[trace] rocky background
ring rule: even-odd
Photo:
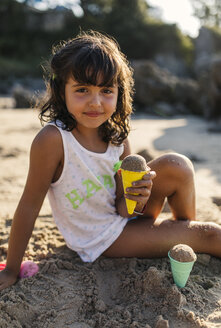
[[[199,36],[194,41],[194,60],[192,68],[193,74],[187,74],[187,68],[184,67],[182,61],[172,56],[172,55],[165,58],[164,62],[159,64],[157,60],[153,61],[147,60],[136,60],[132,62],[134,68],[134,72],[136,88],[136,102],[141,107],[144,112],[155,113],[164,116],[172,116],[176,114],[196,114],[208,119],[220,120],[221,114],[221,64],[220,45],[221,37],[217,39],[217,36],[213,30],[205,27],[200,28]]]
[[[76,35],[80,29],[84,30],[93,29],[110,34],[116,38],[134,68],[135,86],[135,101],[134,106],[137,112],[151,113],[166,117],[178,114],[187,115],[191,114],[198,115],[214,122],[210,128],[218,133],[221,129],[221,30],[219,26],[219,19],[211,23],[212,14],[216,8],[210,8],[208,20],[210,27],[203,23],[207,22],[205,16],[198,36],[195,39],[181,33],[175,24],[166,24],[153,16],[154,9],[144,0],[119,1],[113,0],[79,0],[79,7],[82,15],[78,16],[71,10],[62,6],[42,11],[38,10],[32,6],[34,2],[27,0],[22,3],[12,0],[2,0],[0,4],[0,16],[2,33],[0,37],[0,95],[7,98],[7,102],[1,101],[1,106],[7,107],[8,97],[13,97],[12,105],[18,108],[30,107],[38,96],[44,92],[44,86],[42,75],[46,73],[41,67],[48,60],[52,45],[57,43],[61,40],[70,38]],[[205,1],[190,0],[198,5]],[[213,16],[217,18],[219,14],[218,10]]]

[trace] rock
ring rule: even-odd
[[[171,74],[167,71],[160,68],[154,63],[152,61],[144,60],[138,60],[131,62],[134,69],[135,87],[136,89],[135,100],[144,105],[152,105],[158,101],[171,102],[173,99],[173,91],[176,81],[176,77]]]
[[[212,199],[213,203],[217,205],[219,207],[221,207],[221,197],[214,196],[213,198],[212,196]]]
[[[154,156],[153,157],[147,149],[142,149],[144,150],[140,150],[137,154],[145,158],[145,159],[147,163],[152,160],[153,160]]]
[[[209,29],[205,27],[201,27],[199,33],[199,34],[195,41],[195,55],[194,70],[196,75],[199,76],[204,72],[207,71],[210,65],[212,57],[215,52],[215,45],[212,31]]]
[[[168,70],[169,71],[173,74],[177,76],[187,76],[188,74],[188,69],[186,64],[184,60],[174,54],[168,53],[159,53],[155,56],[154,61],[158,66]]]
[[[188,78],[180,78],[179,80],[178,78],[175,87],[174,94],[175,102],[179,104],[181,103],[186,107],[187,111],[187,112],[195,114],[202,114],[202,107],[200,101],[199,102],[200,96],[200,87],[198,82],[192,79]]]
[[[220,132],[221,122],[220,123],[221,114],[221,58],[212,61],[206,71],[203,72],[199,78],[199,82],[201,94],[201,101],[203,109],[203,116],[207,119],[215,121],[215,125],[210,130],[218,130],[214,132]]]
[[[199,83],[192,79],[180,78],[172,74],[168,71],[157,66],[154,62],[147,60],[137,60],[132,62],[132,65],[134,69],[135,87],[136,91],[135,97],[135,101],[142,106],[150,109],[150,111],[156,107],[156,114],[157,112],[157,106],[161,116],[162,115],[173,115],[178,113],[175,111],[181,108],[183,114],[188,114],[192,113],[197,114],[201,113],[202,109],[200,101],[200,93]]]
[[[205,27],[201,27],[199,34],[195,41],[195,52],[194,71],[197,78],[199,82],[201,95],[200,99],[203,110],[203,116],[207,119],[215,120],[216,124],[209,131],[216,132],[221,132],[221,125],[220,121],[217,125],[217,119],[221,117],[221,57],[220,53],[221,39],[221,34],[214,29]]]
[[[12,95],[15,101],[15,108],[30,108],[34,102],[34,96],[32,92],[27,89],[26,89],[20,85],[17,85],[13,90]]]
[[[160,115],[161,116],[166,116],[166,117],[175,115],[176,114],[177,114],[175,106],[172,106],[171,104],[164,102],[157,102],[154,106],[154,112]]]
[[[208,94],[209,102],[211,110],[208,114],[209,118],[213,118],[216,119],[221,116],[221,56],[220,58],[213,62],[211,66],[210,73],[209,71],[210,82],[208,90]]]

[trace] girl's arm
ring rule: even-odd
[[[152,179],[156,176],[155,172],[151,171],[150,173],[145,175],[142,180],[136,181],[137,185],[130,188],[130,190],[127,195],[128,198],[137,201],[137,204],[135,210],[137,212],[142,212],[149,198],[151,192],[152,184]],[[117,173],[115,176],[116,186],[116,201],[115,201],[117,212],[123,217],[128,217],[128,218],[136,216],[136,214],[129,215],[127,211],[126,203],[125,198],[122,181],[120,174]],[[122,160],[127,156],[131,154],[130,144],[127,138],[124,142],[124,151],[120,159]],[[137,196],[130,194],[131,193],[135,193],[139,194]]]
[[[41,208],[43,201],[51,183],[56,179],[57,174],[63,163],[63,149],[62,140],[59,131],[54,126],[47,126],[41,130],[34,140],[31,147],[29,172],[24,190],[14,216],[10,234],[6,268],[0,274],[0,290],[9,286],[15,282],[17,278],[24,253],[33,230],[35,222]]]

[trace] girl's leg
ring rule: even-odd
[[[157,175],[153,181],[153,185],[150,197],[147,204],[146,210],[144,216],[151,218],[156,219],[162,209],[166,197],[172,212],[175,219],[184,219],[195,220],[195,195],[194,174],[193,165],[187,157],[174,153],[172,153],[163,155],[156,159],[148,163],[152,170],[156,171]]]
[[[167,256],[168,251],[175,245],[180,243],[189,245],[195,252],[202,253],[207,253],[221,258],[221,226],[214,223],[210,223],[184,220],[163,220],[157,219],[157,220],[146,218],[139,218],[128,222],[123,231],[116,241],[103,253],[104,256],[111,257],[140,257],[144,258],[161,257]]]
[[[213,223],[190,221],[195,219],[195,198],[194,175],[193,167],[190,161],[184,156],[176,154],[166,154],[148,163],[152,170],[156,170],[157,176],[154,180],[150,198],[149,198],[144,216],[128,222],[123,231],[116,241],[102,254],[109,257],[159,257],[166,256],[170,248],[177,244],[183,243],[188,245],[193,248],[195,252],[204,253],[208,253],[215,256],[221,257],[221,226]],[[164,220],[156,219],[162,208],[166,197],[176,220]]]

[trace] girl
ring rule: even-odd
[[[82,34],[54,49],[51,61],[51,67],[47,98],[41,106],[40,119],[49,123],[38,133],[32,144],[30,154],[30,167],[24,191],[14,216],[10,237],[6,269],[0,273],[0,289],[4,289],[16,282],[23,256],[37,217],[47,192],[55,221],[68,246],[79,254],[83,261],[94,261],[102,254],[108,257],[155,257],[166,256],[169,249],[177,243],[184,243],[189,245],[197,252],[209,253],[215,256],[221,256],[221,227],[213,223],[202,223],[194,221],[195,213],[194,174],[192,164],[186,157],[176,154],[167,154],[148,163],[152,171],[144,176],[142,180],[134,182],[133,187],[129,188],[129,194],[124,195],[121,178],[113,169],[115,163],[130,154],[130,146],[127,138],[129,131],[129,119],[132,109],[132,96],[133,86],[132,71],[125,57],[120,51],[117,44],[113,39],[95,32]],[[175,220],[156,220],[166,199],[167,198]],[[128,220],[129,216],[126,209],[125,197],[137,201],[135,212],[139,214],[137,220]]]

